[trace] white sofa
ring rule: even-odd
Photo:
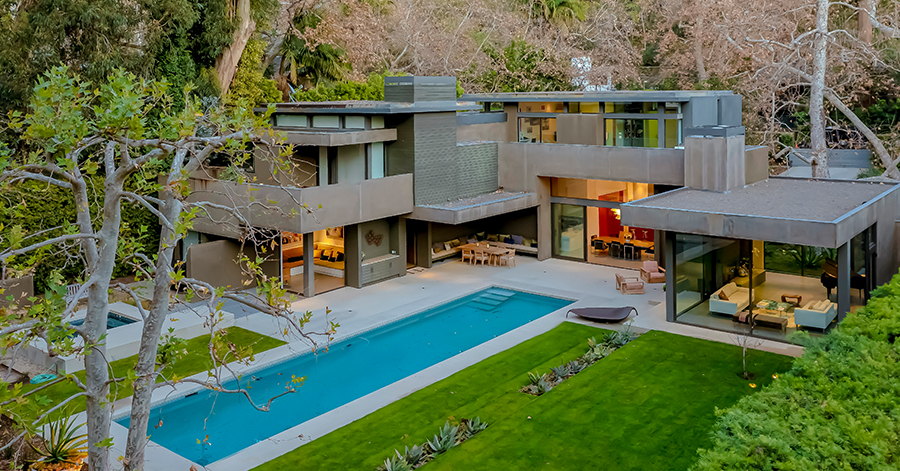
[[[817,301],[811,301],[802,307],[795,308],[794,313],[794,321],[796,325],[821,329],[826,329],[836,317],[836,304],[828,300],[821,300]]]
[[[711,312],[733,316],[748,307],[750,302],[750,292],[749,288],[740,288],[733,282],[727,284],[719,290],[712,294],[709,301],[709,308]],[[720,293],[724,293],[728,299],[726,300],[720,299]]]

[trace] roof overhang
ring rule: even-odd
[[[380,142],[395,141],[397,138],[397,130],[393,128],[385,129],[346,131],[336,131],[288,130],[284,128],[275,128],[285,134],[286,143],[291,144],[305,146],[321,146],[325,147],[350,145]]]
[[[622,205],[622,223],[629,226],[738,239],[755,240],[832,248],[837,248],[865,229],[878,221],[883,202],[890,195],[896,197],[899,186],[894,184],[847,181],[795,179],[774,177],[725,193],[683,188],[628,203]]]
[[[412,219],[454,225],[462,224],[524,209],[535,207],[539,205],[537,194],[522,192],[517,193],[505,192],[498,192],[487,195],[483,195],[439,205],[416,205],[408,218]]]
[[[703,91],[680,90],[676,91],[607,91],[585,92],[540,92],[464,94],[460,97],[460,101],[487,102],[541,102],[554,101],[577,102],[687,102],[694,97],[708,97],[731,96],[735,94],[730,91]]]

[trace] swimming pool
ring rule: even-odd
[[[293,375],[308,376],[306,383],[295,393],[276,399],[269,412],[257,412],[242,395],[203,391],[156,407],[151,411],[150,425],[163,424],[149,429],[151,440],[196,463],[206,465],[404,378],[568,305],[571,301],[498,288],[490,288],[435,307],[398,321],[333,344],[327,353],[301,355],[245,376],[241,384],[251,384],[250,394],[257,403],[264,403],[271,396],[283,391]],[[116,421],[127,428],[131,418],[127,416]]]
[[[107,328],[111,329],[119,327],[137,322],[136,320],[113,312],[108,312],[107,317]],[[72,326],[79,326],[84,325],[85,319],[76,319],[68,323]]]

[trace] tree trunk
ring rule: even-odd
[[[109,374],[104,336],[107,332],[108,295],[109,283],[112,277],[117,253],[117,245],[121,219],[119,192],[110,175],[105,185],[103,225],[98,234],[98,256],[90,277],[96,281],[89,289],[87,312],[83,326],[86,342],[97,346],[85,354],[85,385],[87,389],[86,404],[88,447],[88,466],[90,470],[105,471],[110,470],[109,447],[96,445],[110,437],[111,409],[108,397],[109,391]]]
[[[701,82],[709,79],[708,73],[705,67],[705,62],[703,54],[702,45],[701,33],[703,26],[703,20],[701,18],[696,20],[691,33],[692,47],[697,71],[698,79]]]
[[[811,128],[811,160],[812,178],[828,178],[830,174],[827,161],[827,153],[828,149],[825,132],[825,114],[824,110],[825,88],[825,80],[827,64],[827,44],[829,0],[817,0],[817,9],[816,13],[817,29],[813,51],[813,72],[810,87],[810,95],[809,116]]]
[[[237,5],[236,12],[239,18],[239,24],[233,35],[233,40],[232,44],[224,49],[216,60],[215,68],[221,91],[223,97],[227,94],[234,76],[243,51],[254,32],[257,24],[252,20],[250,12],[250,0],[237,0]]]
[[[133,384],[131,417],[125,454],[125,471],[141,471],[144,466],[144,455],[148,440],[148,429],[152,395],[154,389],[158,343],[169,308],[169,301],[171,286],[170,272],[177,235],[164,225],[161,237],[155,275],[153,295],[150,311],[145,321],[135,370],[137,376]],[[163,213],[167,220],[176,222],[179,218],[183,206],[175,197],[171,190],[164,190],[161,195],[165,204]]]
[[[858,36],[859,40],[869,46],[871,46],[873,41],[873,27],[871,19],[868,12],[872,10],[872,4],[873,0],[861,0],[859,2],[861,10],[857,12],[858,24]]]

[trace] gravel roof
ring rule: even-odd
[[[881,183],[775,178],[770,178],[727,193],[723,193],[685,188],[629,203],[630,206],[762,217],[829,222],[834,221],[889,190],[892,185]]]

